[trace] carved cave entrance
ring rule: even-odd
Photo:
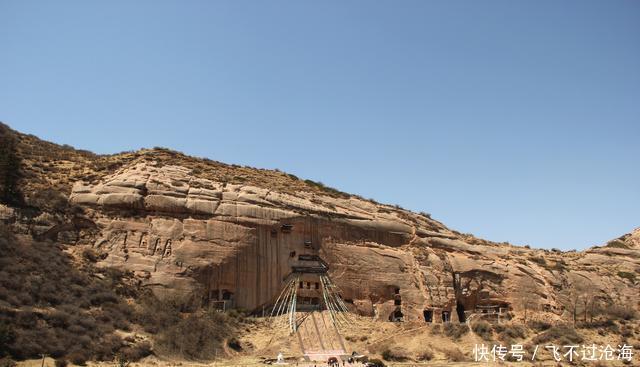
[[[425,321],[426,322],[430,323],[433,322],[433,311],[431,310],[423,310],[423,314]]]

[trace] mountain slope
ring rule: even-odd
[[[158,148],[101,156],[53,144],[2,127],[4,134],[14,136],[16,157],[20,158],[19,193],[23,196],[0,209],[0,216],[12,233],[42,241],[52,241],[78,257],[88,249],[95,252],[96,269],[114,269],[131,273],[140,287],[151,289],[158,298],[191,297],[203,306],[236,308],[259,314],[274,303],[293,267],[301,265],[300,254],[318,255],[328,263],[329,274],[352,312],[378,322],[398,318],[415,323],[476,320],[496,318],[523,320],[528,316],[557,322],[594,316],[597,305],[638,310],[640,265],[639,230],[602,246],[579,252],[549,251],[494,243],[456,232],[430,217],[348,194],[277,171],[236,166],[191,157],[166,149]],[[300,281],[314,284],[313,276],[305,275]]]

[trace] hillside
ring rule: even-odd
[[[347,348],[392,360],[469,360],[473,342],[494,341],[597,343],[640,345],[637,313],[640,306],[640,229],[582,252],[551,251],[491,242],[455,231],[428,216],[355,196],[283,172],[232,165],[188,156],[162,147],[103,156],[40,140],[0,125],[2,190],[2,252],[0,274],[0,337],[0,352],[18,359],[36,358],[42,353],[77,361],[144,358],[191,360],[273,358],[278,349],[298,358],[303,352],[284,328],[279,342],[272,342],[272,328],[262,314],[274,305],[292,268],[300,265],[300,254],[319,256],[328,264],[329,274],[351,314],[351,326],[341,329]],[[307,275],[299,279],[311,290],[315,281]],[[434,355],[427,359],[423,354],[427,340]],[[210,312],[221,305],[226,313]]]

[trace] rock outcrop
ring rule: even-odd
[[[117,268],[133,272],[142,284],[162,297],[178,293],[193,295],[205,304],[235,307],[259,313],[273,304],[293,266],[301,265],[300,254],[319,255],[329,266],[329,274],[348,306],[355,312],[382,320],[395,319],[441,321],[485,316],[518,317],[523,299],[535,301],[537,310],[549,318],[562,318],[571,295],[586,289],[597,299],[638,307],[640,260],[640,229],[602,246],[579,252],[549,251],[486,241],[451,230],[425,214],[419,214],[347,194],[279,172],[225,165],[218,162],[196,159],[166,150],[148,150],[101,157],[52,145],[43,153],[33,137],[21,136],[20,152],[27,168],[22,187],[29,201],[45,190],[54,189],[68,197],[68,206],[42,214],[29,222],[22,220],[12,207],[0,206],[0,219],[14,226],[15,231],[52,239],[78,249],[91,248],[100,253],[98,266]],[[314,284],[313,275],[306,274],[300,280]]]

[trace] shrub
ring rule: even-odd
[[[84,366],[86,363],[90,358],[90,356],[87,351],[82,350],[78,350],[76,349],[68,354],[67,356],[70,361],[74,364],[77,365]]]
[[[528,325],[532,328],[538,331],[543,331],[547,330],[553,326],[548,322],[546,321],[535,320],[531,320],[533,321],[529,321]]]
[[[552,327],[546,331],[540,334],[533,338],[533,342],[540,345],[545,344],[549,342],[556,341],[560,345],[569,345],[581,343],[583,339],[576,331],[572,326],[565,324],[560,324]]]
[[[98,259],[98,255],[95,250],[94,250],[91,248],[87,248],[82,251],[82,258],[89,262],[95,263]]]
[[[444,326],[444,334],[449,337],[455,340],[459,339],[469,331],[468,325],[464,324],[446,323]]]
[[[618,305],[614,305],[607,308],[606,312],[609,317],[620,320],[633,320],[637,318],[637,312],[633,309],[631,307]]]
[[[147,341],[143,341],[132,346],[123,348],[121,353],[124,358],[129,361],[136,362],[143,358],[144,358],[152,354],[152,350],[151,343]]]
[[[386,367],[386,366],[382,360],[375,358],[371,359],[368,360],[369,364],[374,366],[377,367]]]
[[[427,347],[427,348],[418,354],[417,359],[420,361],[429,361],[433,359],[434,357],[434,353],[431,349]]]
[[[382,358],[387,361],[392,361],[403,362],[409,359],[409,354],[407,350],[401,347],[392,347],[394,348],[389,348],[385,349],[382,353]]]
[[[15,339],[15,333],[10,325],[4,323],[0,323],[0,357],[6,356],[9,352],[9,347]]]
[[[64,359],[56,359],[54,364],[55,366],[56,367],[67,367],[68,365],[68,361]]]
[[[433,335],[437,335],[441,334],[442,330],[442,328],[440,324],[433,324],[431,327],[431,334]]]
[[[527,330],[526,329],[523,325],[515,324],[509,324],[505,326],[501,332],[501,336],[513,339],[516,339],[521,338],[519,339],[525,338],[527,334]]]
[[[492,338],[493,333],[491,324],[486,321],[482,320],[481,320],[472,324],[471,328],[472,328],[473,332],[485,340],[491,340]]]
[[[546,266],[547,264],[546,260],[542,257],[539,257],[533,256],[529,258],[529,260],[542,266]]]
[[[194,313],[163,330],[158,336],[158,341],[157,345],[159,349],[171,355],[178,356],[192,360],[210,360],[221,354],[224,350],[224,341],[229,338],[234,336],[235,332],[235,326],[231,318],[222,313],[211,311]]]
[[[444,353],[448,360],[454,362],[461,362],[466,360],[467,359],[463,352],[459,349],[457,348],[453,348],[455,349],[445,349]]]
[[[19,206],[23,204],[24,200],[21,192],[19,188],[19,181],[21,177],[21,160],[16,151],[17,144],[15,136],[6,125],[0,123],[0,202],[6,204]]]
[[[1,357],[0,360],[0,367],[15,367],[16,365],[15,361],[8,357]]]
[[[630,280],[633,283],[635,283],[636,279],[636,274],[631,272],[619,271],[618,271],[617,275],[622,278]]]

